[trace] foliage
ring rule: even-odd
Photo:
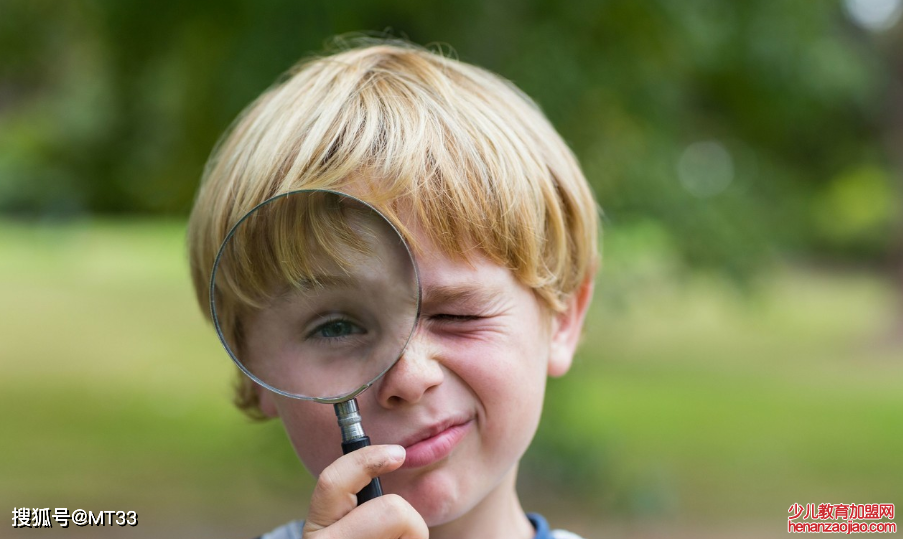
[[[328,2],[210,0],[137,2],[104,0],[65,2],[3,0],[0,40],[0,212],[62,218],[87,213],[147,212],[186,215],[206,157],[219,135],[240,110],[299,58],[322,50],[330,36],[358,30],[387,31],[423,44],[432,43],[510,78],[536,98],[582,160],[612,228],[644,221],[670,238],[684,262],[694,267],[715,266],[735,275],[748,275],[775,249],[881,259],[893,248],[901,220],[897,174],[886,147],[891,77],[885,65],[892,61],[893,33],[880,39],[862,34],[847,22],[838,2],[771,1],[723,2],[712,0],[634,2],[630,0],[555,2],[547,0],[442,3],[401,0]]]

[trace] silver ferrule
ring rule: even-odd
[[[365,435],[361,423],[361,417],[358,410],[356,399],[352,399],[347,401],[334,404],[334,408],[342,434],[342,441],[347,442],[359,439]]]

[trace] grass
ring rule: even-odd
[[[570,521],[587,535],[597,522],[665,522],[703,528],[713,521],[740,521],[780,526],[790,503],[901,503],[899,481],[903,474],[903,353],[887,338],[898,315],[891,288],[873,276],[824,274],[788,268],[764,275],[759,286],[744,292],[712,276],[677,277],[664,246],[609,233],[608,266],[600,279],[583,346],[571,374],[550,382],[545,415],[537,439],[523,462],[521,483],[527,507]],[[147,537],[191,530],[191,536],[248,537],[303,513],[311,484],[276,423],[251,424],[230,408],[232,368],[194,301],[188,277],[181,221],[93,221],[63,226],[0,223],[0,437],[0,507],[136,508]],[[118,532],[94,529],[93,536]]]

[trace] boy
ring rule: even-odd
[[[207,313],[210,274],[216,253],[230,227],[251,208],[274,195],[300,189],[329,189],[349,193],[374,205],[403,228],[417,258],[423,295],[420,323],[398,364],[357,400],[373,445],[342,456],[332,407],[278,396],[242,378],[237,389],[236,405],[254,417],[279,417],[300,459],[318,479],[306,520],[285,525],[264,538],[454,538],[482,537],[530,539],[552,537],[542,517],[523,513],[514,487],[518,462],[534,436],[541,415],[546,376],[562,376],[570,366],[590,299],[597,260],[597,212],[593,196],[572,153],[530,99],[493,73],[405,44],[385,43],[361,47],[303,63],[246,109],[215,150],[207,166],[188,228],[192,275],[200,306]],[[379,475],[386,495],[357,506],[354,494]]]

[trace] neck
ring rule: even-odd
[[[521,505],[515,489],[517,466],[514,466],[496,487],[488,495],[469,511],[460,517],[448,523],[430,528],[430,539],[457,539],[464,538],[533,539],[535,532]]]

